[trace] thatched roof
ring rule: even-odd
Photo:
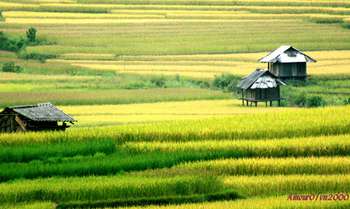
[[[245,90],[248,89],[259,89],[274,88],[278,86],[279,85],[286,85],[284,82],[280,80],[274,75],[268,71],[264,70],[257,69],[249,75],[243,78],[237,86],[237,87]]]
[[[316,60],[315,60],[292,46],[287,45],[285,46],[281,46],[275,50],[271,52],[266,56],[260,59],[259,62],[268,63],[277,63],[275,62],[284,63],[291,63],[310,62],[316,62]]]
[[[41,121],[52,122],[56,121],[63,122],[75,122],[75,119],[70,116],[66,114],[50,103],[42,103],[40,104],[32,105],[14,106],[5,108],[4,112],[11,111],[15,112],[24,117],[33,121]]]

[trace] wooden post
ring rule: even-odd
[[[266,108],[268,106],[268,102],[266,100],[265,102]]]
[[[257,102],[258,104],[257,100],[255,103],[255,107],[257,107]]]
[[[281,105],[281,100],[279,98],[278,103],[279,108]]]
[[[272,105],[272,100],[270,100],[270,108]]]

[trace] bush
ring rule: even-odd
[[[45,62],[47,58],[48,59],[52,59],[57,57],[57,55],[52,54],[48,54],[32,53],[21,53],[19,56],[20,58],[25,59],[30,59],[39,60],[41,62]]]
[[[344,100],[344,104],[346,105],[350,105],[350,98],[348,98]]]
[[[158,87],[166,87],[166,80],[165,78],[161,76],[162,77],[156,77],[151,79],[151,83]]]
[[[318,96],[314,96],[307,98],[306,105],[308,107],[316,107],[325,106],[326,102],[325,101],[322,97]]]
[[[302,107],[306,106],[307,98],[306,94],[307,93],[303,92],[301,93],[295,97],[293,103],[298,106],[301,107]]]
[[[17,64],[16,66],[14,62],[6,62],[8,63],[4,63],[2,67],[2,71],[5,72],[12,72],[17,73],[22,72],[23,69],[19,66]]]
[[[0,33],[0,50],[14,51],[15,52],[19,51],[23,48],[25,47],[25,40],[22,38],[16,39],[8,37],[5,33],[1,32]]]
[[[232,74],[223,74],[219,76],[215,76],[215,77],[212,84],[213,86],[214,87],[219,89],[231,91],[235,91],[236,89],[236,87],[240,79],[236,76]]]

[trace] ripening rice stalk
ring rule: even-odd
[[[196,174],[221,175],[243,175],[247,176],[252,175],[280,175],[303,174],[317,174],[321,175],[338,174],[346,174],[350,173],[350,157],[307,157],[305,158],[247,158],[235,159],[213,160],[181,164],[172,168],[161,170],[160,173],[164,173],[166,175],[172,174],[173,175],[185,174],[192,175]]]
[[[128,207],[128,209],[199,209],[197,208],[206,209],[220,208],[231,209],[277,209],[275,208],[284,209],[290,209],[294,208],[303,209],[347,209],[350,205],[349,201],[292,201],[288,200],[288,196],[286,194],[285,196],[269,197],[261,198],[263,197],[258,197],[246,199],[242,199],[231,201],[225,201],[209,202],[186,204],[175,205],[159,206],[142,206]]]
[[[0,207],[3,209],[54,209],[56,208],[56,204],[52,202],[28,202],[26,203],[8,204],[1,204]]]
[[[119,175],[115,176],[87,177],[52,178],[47,179],[23,180],[0,184],[0,199],[1,203],[12,203],[36,201],[53,201],[57,202],[72,201],[93,201],[106,199],[133,198],[182,195],[203,194],[213,192],[217,192],[223,189],[222,181],[214,177],[201,178],[193,177],[157,178],[127,177]]]
[[[261,176],[239,176],[225,177],[224,183],[228,187],[236,190],[247,196],[267,196],[278,195],[301,194],[316,194],[340,192],[350,192],[350,175],[285,175],[269,176],[263,175]]]
[[[207,119],[195,120],[175,121],[147,124],[127,125],[115,127],[87,129],[73,129],[67,132],[4,134],[0,135],[0,144],[23,144],[31,142],[50,142],[71,140],[102,139],[111,139],[118,142],[135,141],[182,141],[212,139],[261,139],[272,138],[295,137],[301,137],[325,135],[336,135],[349,133],[350,119],[347,115],[350,110],[347,106],[342,107],[331,107],[312,109],[285,109],[281,112],[271,113],[265,113],[248,115],[244,114],[227,117],[215,117]]]
[[[221,141],[213,140],[190,141],[176,142],[127,142],[121,146],[125,149],[133,153],[156,152],[183,152],[187,151],[194,152],[203,152],[219,153],[222,155],[227,154],[231,154],[232,157],[277,157],[320,156],[348,155],[350,148],[350,135],[338,135],[336,136],[327,136],[311,137],[275,139],[253,140],[219,140]]]

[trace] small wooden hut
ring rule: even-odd
[[[273,101],[277,101],[279,106],[282,99],[280,95],[280,85],[285,85],[285,83],[277,78],[277,77],[267,70],[262,70],[258,69],[241,80],[237,87],[241,89],[242,100],[242,104],[249,106],[249,102],[252,107],[253,102],[256,107],[258,102],[265,102],[267,107],[269,101],[271,107]]]
[[[292,79],[305,80],[307,77],[307,62],[315,62],[317,61],[307,55],[291,46],[280,46],[279,48],[273,51],[266,56],[260,59],[259,62],[268,63],[268,70],[277,77],[281,79]]]
[[[19,106],[8,107],[3,110],[0,114],[0,132],[7,132],[30,131],[35,131],[58,130],[64,130],[69,127],[67,123],[73,124],[75,121],[72,117],[66,114],[50,103],[42,103],[42,104]]]

